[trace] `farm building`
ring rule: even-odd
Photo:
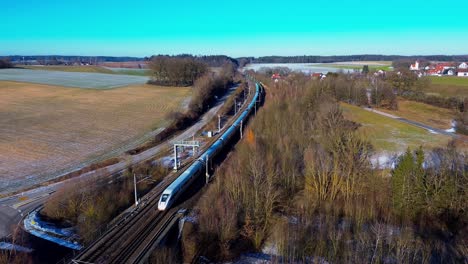
[[[468,64],[465,62],[461,63],[458,67],[460,69],[468,69]]]

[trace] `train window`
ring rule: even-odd
[[[166,202],[167,198],[168,200],[169,195],[167,194],[163,194],[161,200],[161,202]]]

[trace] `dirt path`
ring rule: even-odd
[[[429,126],[421,123],[403,118],[377,110],[370,108],[364,108],[365,110],[384,116],[400,121],[405,123],[425,129],[434,134],[440,134],[450,136],[454,138],[460,138],[460,136],[455,133],[450,132],[440,129]],[[466,140],[463,137],[462,140]]]

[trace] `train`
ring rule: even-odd
[[[158,203],[158,210],[163,211],[171,207],[186,189],[205,169],[208,159],[215,157],[223,150],[235,133],[240,127],[242,122],[245,122],[248,117],[251,113],[255,106],[256,102],[259,98],[262,87],[260,83],[255,83],[256,89],[252,100],[246,108],[228,129],[224,131],[222,135],[188,168],[173,182],[163,191]]]

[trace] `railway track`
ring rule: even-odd
[[[177,206],[169,210],[163,211],[158,211],[157,208],[159,197],[162,193],[184,170],[181,170],[175,173],[171,173],[164,181],[149,192],[141,201],[141,205],[110,228],[97,240],[80,253],[76,258],[72,260],[72,263],[140,263],[148,256],[148,252],[161,234],[175,217],[177,212],[181,206]],[[209,141],[199,153],[201,156],[216,139],[220,137],[221,133]],[[225,127],[230,127],[242,111],[239,111],[239,113],[231,118]],[[192,158],[187,164],[188,165],[194,162],[196,158]],[[241,109],[247,108],[247,104],[244,104]]]

